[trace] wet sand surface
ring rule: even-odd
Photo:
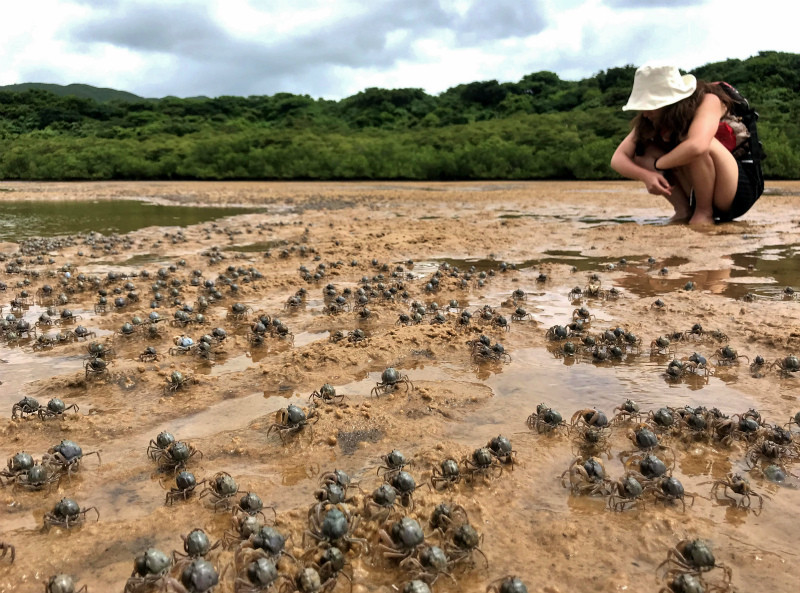
[[[82,325],[98,335],[35,351],[36,337],[0,341],[0,456],[4,461],[23,449],[38,459],[65,438],[81,445],[85,457],[78,470],[40,492],[7,484],[0,492],[0,542],[15,546],[16,562],[0,559],[0,592],[41,591],[50,575],[67,572],[90,591],[122,591],[137,555],[149,547],[183,551],[181,536],[202,527],[214,542],[231,529],[231,513],[198,496],[164,505],[175,475],[147,458],[148,443],[164,430],[200,451],[187,464],[198,480],[228,471],[242,493],[253,492],[277,511],[276,529],[291,539],[287,546],[298,559],[313,545],[307,516],[324,473],[341,468],[358,484],[344,508],[361,519],[353,534],[370,542],[368,552],[353,544],[347,555],[353,591],[397,591],[414,573],[381,554],[378,531],[385,526],[363,514],[364,501],[382,482],[382,457],[396,448],[404,454],[417,485],[412,508],[393,509],[389,524],[405,514],[420,521],[428,542],[448,549],[450,539],[428,526],[432,510],[442,501],[461,505],[482,539],[479,551],[434,582],[433,591],[481,592],[502,576],[517,575],[531,591],[660,591],[667,552],[682,540],[700,538],[711,542],[717,562],[732,569],[731,591],[795,591],[798,548],[799,465],[789,444],[781,461],[790,474],[782,485],[767,481],[747,463],[751,443],[698,437],[687,428],[662,439],[677,459],[672,473],[695,499],[664,504],[647,491],[645,504],[619,513],[607,508],[607,497],[572,494],[560,478],[576,457],[585,458],[575,430],[540,434],[525,423],[541,402],[559,411],[568,423],[577,410],[598,408],[611,418],[626,399],[636,400],[643,413],[665,406],[717,408],[729,416],[757,409],[766,424],[786,425],[800,408],[800,373],[783,373],[771,363],[800,353],[800,301],[783,295],[786,285],[800,290],[800,182],[773,182],[752,212],[737,222],[702,230],[662,224],[669,214],[662,203],[632,183],[371,183],[350,184],[188,183],[3,184],[3,199],[58,200],[143,199],[163,204],[254,205],[264,210],[186,227],[149,227],[117,237],[87,236],[48,246],[42,261],[13,243],[0,244],[3,317],[12,314],[8,303],[25,289],[33,298],[15,314],[34,324],[47,309],[47,299],[33,297],[46,283],[69,298],[66,307],[82,319],[38,332],[50,335]],[[587,331],[591,336],[619,326],[642,340],[618,359],[599,362],[573,337],[579,356],[561,356],[562,342],[548,340],[548,328],[569,323],[582,305],[594,316]],[[498,470],[438,491],[427,486],[443,459],[465,460],[499,434],[509,438],[516,452],[513,466],[495,461]],[[169,290],[188,305],[209,294],[206,279],[222,294],[204,310],[209,326],[158,324],[159,335],[120,333],[123,324],[154,310],[169,321],[177,309]],[[660,336],[687,331],[699,322],[706,332],[670,343],[678,359],[699,353],[708,359],[709,377],[690,371],[674,381],[665,376],[672,354],[651,354],[650,343]],[[628,437],[636,422],[619,422],[607,430],[608,449],[599,453],[609,479],[620,480],[635,446]],[[27,395],[44,404],[53,396],[81,408],[58,419],[11,419],[12,406]],[[43,517],[64,496],[96,509],[80,527],[43,529]],[[197,340],[218,326],[228,332],[214,360],[168,352],[178,334]],[[741,509],[711,487],[730,472],[743,474],[763,500]],[[352,295],[338,315],[329,314],[325,288],[331,283],[337,296],[364,286],[363,277],[376,292],[367,305],[374,317],[362,320]],[[316,414],[317,423],[285,438],[270,426],[290,403]],[[92,340],[112,345],[117,355],[106,374],[86,377],[84,366]],[[282,320],[295,341],[267,334],[260,345],[251,343],[251,326],[261,314]],[[234,591],[233,547],[218,547],[208,557],[223,575],[216,591]],[[475,360],[467,343],[482,335],[502,344],[509,357],[496,361]],[[409,379],[393,390],[373,392],[387,366]],[[114,289],[129,281],[141,300],[116,309]],[[327,382],[344,398],[340,406],[308,399]],[[397,323],[416,300],[430,310],[417,325]],[[603,294],[568,298],[571,289],[588,287],[597,273]],[[485,305],[509,321],[510,331],[479,318]],[[193,379],[172,393],[164,388],[175,369]],[[366,345],[329,337],[358,329],[369,337]],[[726,344],[745,357],[730,365],[716,364]],[[150,309],[160,268],[165,282],[159,308]],[[303,287],[308,292],[302,306],[286,308],[287,300]],[[94,312],[100,288],[108,291],[108,312]],[[138,358],[148,345],[156,348],[160,360],[144,362]],[[465,327],[451,301],[474,315]],[[705,575],[709,583],[721,583],[724,571],[718,568]],[[230,318],[234,303],[245,305],[243,320]],[[297,567],[285,558],[280,569],[290,575]],[[435,301],[446,321],[433,324]],[[750,364],[758,354],[767,364],[751,371]],[[347,591],[350,585],[341,577],[334,591]],[[618,299],[599,298],[614,286]],[[531,315],[512,319],[517,306]],[[395,286],[392,299],[380,294]],[[439,271],[438,286],[427,286]]]

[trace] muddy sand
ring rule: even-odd
[[[800,290],[800,182],[769,182],[766,194],[741,221],[703,230],[661,224],[669,214],[664,204],[632,183],[377,183],[180,183],[2,184],[2,200],[147,200],[171,204],[256,205],[264,211],[186,227],[148,227],[120,237],[84,236],[48,245],[40,261],[31,245],[0,244],[3,317],[12,314],[9,304],[25,289],[32,298],[14,313],[34,325],[48,305],[45,283],[69,299],[54,312],[69,308],[81,320],[38,329],[49,337],[82,325],[98,335],[48,346],[25,334],[0,341],[0,456],[4,461],[23,449],[38,460],[63,439],[78,443],[85,454],[80,466],[39,491],[7,476],[0,492],[0,542],[15,547],[16,559],[0,558],[0,592],[39,592],[52,574],[67,573],[91,592],[122,591],[139,555],[148,548],[183,551],[182,535],[201,527],[213,542],[230,536],[207,557],[223,575],[215,591],[229,591],[258,553],[236,541],[231,508],[249,491],[274,508],[258,518],[288,538],[279,566],[286,579],[321,555],[326,546],[306,530],[321,532],[326,506],[313,511],[322,477],[341,469],[353,480],[340,507],[348,513],[352,543],[343,540],[353,591],[398,591],[412,577],[434,578],[411,559],[402,564],[385,554],[395,522],[405,515],[420,522],[427,543],[443,547],[451,562],[432,590],[481,592],[504,576],[517,575],[531,591],[660,591],[669,550],[685,539],[710,541],[717,564],[731,569],[730,590],[788,592],[797,588],[799,474],[795,445],[763,445],[800,410],[800,375],[770,364],[800,353],[800,301],[784,294],[786,285]],[[586,451],[580,426],[540,433],[525,422],[545,402],[569,423],[575,412],[596,408],[612,419],[626,398],[637,401],[643,416],[664,406],[718,408],[735,427],[754,408],[764,425],[726,437],[724,420],[700,414],[716,431],[693,430],[687,413],[675,431],[661,432],[655,454],[667,462],[687,493],[683,500],[664,499],[659,480],[649,481],[639,501],[611,510],[606,492],[644,457],[629,437],[639,420],[621,419],[602,431],[600,448]],[[199,481],[227,471],[239,487],[230,505],[208,493],[164,504],[176,474],[147,457],[148,443],[164,430],[198,450],[186,465]],[[366,504],[387,473],[385,455],[401,450],[416,486],[411,498],[382,513]],[[123,336],[122,325],[154,311],[171,321],[180,301],[192,305],[218,291],[204,312],[209,325],[178,327],[167,322]],[[25,396],[79,405],[61,418],[11,418],[12,406]],[[82,525],[44,529],[44,515],[66,496],[89,510]],[[228,332],[211,359],[170,350],[181,333],[197,342],[215,327]],[[495,457],[487,469],[476,467],[471,454],[499,435],[509,438],[515,452],[513,465]],[[548,329],[569,324],[582,306],[592,314],[583,334],[570,337],[577,354],[563,355],[563,341],[549,340]],[[104,372],[85,372],[91,341],[113,347],[116,356]],[[296,431],[282,431],[280,412],[292,404],[302,406],[315,423]],[[439,502],[463,506],[450,529],[434,530],[429,519]],[[609,483],[589,484],[572,461],[600,457]],[[262,314],[281,320],[294,339],[267,330],[256,340],[250,328]],[[600,346],[594,356],[583,340],[620,327],[631,339]],[[459,461],[462,481],[428,486],[447,458]],[[730,472],[750,479],[750,503],[719,484]],[[708,363],[668,377],[668,362],[697,353]],[[466,519],[481,536],[479,550],[464,550],[456,534]],[[759,470],[777,461],[788,473],[782,484],[768,481]],[[385,368],[393,366],[406,381],[375,390]],[[725,585],[725,567],[702,573],[706,584]],[[482,333],[509,355],[479,353]],[[326,383],[334,386],[337,402],[309,397]],[[164,389],[176,369],[188,380],[179,389]],[[118,308],[112,300],[130,290],[140,299]],[[99,288],[108,291],[107,312],[95,312]],[[367,319],[355,291],[368,283]],[[150,308],[157,279],[164,280],[157,309]],[[158,361],[139,360],[147,345],[157,349]],[[659,336],[672,337],[661,353],[650,350]],[[302,288],[308,293],[296,307],[286,302]],[[341,576],[331,590],[346,592],[351,585]],[[742,357],[725,364],[726,344]],[[413,324],[413,302],[427,306]],[[473,313],[470,323],[460,323],[463,310]],[[750,368],[757,355],[767,364]]]

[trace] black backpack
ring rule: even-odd
[[[738,145],[731,152],[742,162],[751,161],[758,163],[766,158],[762,143],[760,142],[757,129],[757,121],[760,115],[752,108],[747,99],[742,96],[736,88],[726,82],[718,82],[733,102],[731,114],[739,118],[746,127],[750,136]]]

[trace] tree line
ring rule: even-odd
[[[338,101],[281,93],[270,96],[142,99],[132,96],[110,100],[54,94],[51,89],[0,90],[0,180],[241,180],[245,179],[306,180],[354,179],[441,180],[503,179],[608,179],[617,177],[608,165],[613,150],[629,129],[630,114],[621,111],[632,86],[635,66],[608,69],[580,81],[564,81],[551,71],[528,74],[518,82],[481,81],[458,85],[434,97],[417,88],[395,89],[370,88]],[[745,60],[728,60],[703,66],[692,71],[700,80],[724,80],[736,86],[760,113],[759,130],[768,158],[763,164],[766,177],[800,179],[800,54],[763,52]]]

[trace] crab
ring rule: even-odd
[[[752,497],[758,498],[758,509],[753,509],[755,514],[758,515],[763,507],[763,500],[764,496],[754,491],[750,485],[749,480],[740,474],[735,474],[730,472],[722,479],[716,480],[712,482],[711,494],[719,500],[719,488],[723,489],[722,493],[725,498],[733,502],[735,506],[743,508],[751,509]],[[739,496],[738,498],[731,495],[729,491]]]
[[[611,482],[609,486],[610,491],[607,501],[608,508],[618,512],[621,512],[636,507],[640,506],[644,507],[645,503],[643,496],[645,488],[637,478],[633,472],[628,472],[616,482]]]
[[[65,473],[69,479],[73,471],[77,471],[80,467],[81,462],[85,456],[93,455],[97,456],[98,464],[102,462],[98,451],[89,452],[84,454],[82,448],[74,442],[67,440],[62,440],[60,443],[50,448],[47,453],[43,456],[42,463],[56,468],[60,472]]]
[[[66,405],[60,398],[54,397],[49,400],[46,406],[40,407],[37,413],[40,419],[57,418],[62,418],[67,411],[72,410],[76,413],[80,412],[77,404]]]
[[[154,346],[147,346],[143,352],[139,354],[138,358],[140,362],[154,362],[159,361],[160,357]]]
[[[124,593],[138,593],[151,590],[157,587],[166,587],[168,571],[172,568],[172,559],[158,549],[150,548],[134,558],[134,569],[124,588]]]
[[[409,587],[413,582],[422,583],[429,592],[429,586],[433,586],[440,576],[445,575],[455,584],[456,580],[450,572],[451,560],[443,549],[437,546],[425,545],[418,550],[418,554],[407,557],[400,562],[400,566],[411,574],[413,580],[404,587],[404,592],[410,589],[414,593],[426,590],[419,586]]]
[[[566,327],[559,325],[554,325],[547,330],[545,337],[549,340],[554,341],[559,340],[563,340],[569,337],[569,331]]]
[[[273,513],[273,525],[277,518],[277,514],[276,509],[272,506],[264,506],[263,502],[259,496],[252,492],[246,492],[239,500],[237,504],[233,506],[232,512],[234,516],[242,514],[252,516],[260,516],[266,523],[266,516],[263,511],[264,508],[270,509]]]
[[[729,345],[723,347],[716,350],[713,356],[718,358],[717,364],[721,366],[728,365],[738,364],[740,358],[744,358],[749,366],[750,362],[749,358],[745,355],[739,355],[735,349]]]
[[[169,395],[178,391],[190,383],[196,382],[194,378],[191,374],[184,374],[183,372],[175,370],[166,379],[166,383],[163,388],[164,395]]]
[[[325,549],[323,553],[315,558],[311,565],[317,572],[320,577],[321,582],[320,592],[332,591],[336,586],[340,575],[344,577],[349,583],[352,592],[352,576],[347,574],[344,569],[347,565],[345,553],[336,546],[332,546]]]
[[[96,515],[96,520],[99,520],[99,512],[95,506],[81,509],[77,502],[69,498],[63,498],[54,506],[53,510],[44,515],[44,521],[46,526],[61,526],[67,528],[73,526],[82,524],[85,520],[87,512],[94,511]]]
[[[208,494],[211,498],[215,513],[221,507],[225,509],[230,508],[231,500],[238,492],[238,486],[236,482],[229,473],[222,471],[216,473],[210,481],[206,485],[200,493],[199,498],[203,498]]]
[[[555,430],[562,430],[569,433],[569,427],[562,417],[560,413],[541,402],[537,407],[535,412],[527,418],[526,423],[531,430],[535,429],[539,433],[548,433]]]
[[[493,477],[498,477],[502,474],[503,468],[489,448],[479,448],[474,450],[470,457],[464,457],[461,462],[464,467],[466,473],[469,477],[469,481],[473,481],[477,475],[487,479]]]
[[[607,417],[603,412],[593,408],[589,408],[576,411],[571,418],[570,424],[574,428],[583,429],[588,428],[601,430],[609,427],[609,421]]]
[[[220,539],[212,545],[204,529],[196,528],[191,531],[187,536],[182,535],[184,553],[174,550],[172,554],[173,562],[176,566],[185,565],[187,560],[193,560],[199,558],[205,558],[206,555],[221,545],[222,541]],[[183,561],[178,559],[183,557]]]
[[[699,576],[716,568],[722,569],[724,573],[723,583],[727,585],[731,579],[731,569],[725,565],[717,563],[709,544],[705,541],[700,539],[684,539],[677,543],[675,547],[669,550],[666,559],[657,567],[656,572],[660,571],[663,567],[667,568],[663,578],[669,579],[680,573],[687,572],[695,576]]]
[[[570,489],[573,494],[595,496],[593,495],[607,496],[610,492],[611,487],[606,475],[605,469],[601,460],[595,457],[591,457],[584,459],[578,457],[573,460],[568,469],[563,472],[561,476],[562,486]]]
[[[424,532],[417,521],[409,517],[404,517],[392,523],[388,528],[384,527],[378,531],[379,542],[376,548],[384,558],[402,560],[413,555],[423,546],[425,539]]]
[[[388,367],[381,373],[381,380],[371,391],[371,395],[376,396],[389,393],[398,388],[400,384],[404,384],[406,391],[413,390],[413,385],[407,375],[402,375],[393,367]]]
[[[444,533],[444,549],[449,558],[452,565],[457,565],[463,563],[468,563],[474,565],[473,555],[476,551],[483,557],[485,564],[487,570],[489,565],[488,559],[480,547],[483,540],[483,536],[477,532],[473,526],[467,522],[452,526]]]
[[[85,583],[81,588],[76,588],[75,582],[72,576],[65,574],[57,574],[50,577],[45,585],[45,593],[85,593],[88,591],[88,587]]]
[[[320,400],[322,403],[341,405],[345,397],[345,394],[337,394],[335,388],[330,383],[325,383],[319,390],[312,392],[308,399],[310,403],[316,403],[316,400]]]
[[[674,356],[675,352],[671,345],[670,337],[665,336],[660,336],[651,342],[650,349],[651,356],[658,355],[669,355]]]
[[[234,582],[234,591],[237,593],[257,593],[269,591],[271,587],[275,584],[279,576],[275,562],[270,559],[261,557],[255,560],[246,565],[243,572],[243,576],[237,576]]]
[[[362,329],[357,328],[347,334],[347,341],[354,345],[365,347],[369,345],[370,339]]]
[[[198,454],[202,458],[203,454],[188,443],[176,440],[165,448],[157,450],[152,458],[157,463],[160,470],[171,470],[175,472],[185,469],[187,462],[193,457]]]
[[[376,473],[382,474],[385,479],[389,480],[394,475],[400,472],[405,466],[409,464],[406,460],[405,456],[399,450],[392,450],[391,452],[385,455],[381,456],[382,465],[379,466]]]
[[[252,516],[242,520],[239,524],[240,536],[244,536],[245,532],[251,532],[239,545],[234,552],[234,567],[241,567],[245,563],[258,558],[267,558],[277,562],[284,555],[294,559],[286,549],[286,537],[275,528],[258,524],[258,520]]]
[[[275,429],[283,443],[287,435],[292,435],[308,427],[313,442],[313,426],[319,419],[317,412],[313,409],[306,413],[303,409],[296,405],[290,404],[287,408],[279,410],[276,414],[276,421],[270,425],[267,432],[267,436]]]
[[[359,516],[353,516],[339,508],[334,508],[329,509],[322,520],[315,514],[310,515],[308,529],[303,533],[318,542],[321,547],[337,547],[346,551],[351,549],[354,544],[360,546],[362,552],[370,550],[366,539],[354,536],[359,524]]]
[[[85,379],[89,379],[89,377],[101,377],[108,376],[109,372],[109,365],[113,363],[113,361],[107,361],[102,358],[94,358],[94,357],[84,361]]]
[[[506,363],[511,361],[510,355],[506,352],[504,347],[501,343],[497,342],[491,346],[487,346],[483,342],[479,342],[473,347],[472,356],[473,361],[477,363],[486,362],[501,362]]]
[[[615,425],[630,421],[641,422],[642,415],[641,414],[639,405],[631,399],[626,399],[623,403],[615,407],[614,410],[616,413],[610,423]]]
[[[13,478],[14,488],[22,488],[27,490],[36,491],[40,490],[46,487],[48,490],[53,483],[59,483],[62,474],[50,466],[43,463],[41,464],[35,464],[26,470],[19,473]]]
[[[800,359],[794,355],[789,355],[771,363],[769,367],[770,369],[777,367],[782,375],[787,376],[800,371]]]
[[[523,581],[518,576],[508,575],[495,580],[487,586],[486,593],[527,593],[527,588]]]
[[[573,310],[572,315],[572,320],[582,320],[586,323],[595,320],[596,318],[587,308],[582,306]]]
[[[0,470],[0,476],[5,477],[10,482],[14,482],[17,477],[27,472],[36,464],[32,456],[24,451],[20,451],[8,459],[7,465],[7,469]]]
[[[169,348],[168,353],[172,356],[192,353],[195,346],[195,343],[193,339],[184,335],[178,335],[180,336],[175,336],[173,340],[174,346]]]
[[[512,321],[518,322],[526,320],[533,320],[533,315],[521,306],[517,306],[514,312],[511,316]]]
[[[29,396],[26,396],[18,402],[12,406],[12,419],[16,419],[19,413],[19,418],[23,418],[27,415],[30,416],[39,414],[41,407],[40,403],[36,399]]]
[[[374,490],[370,496],[364,498],[364,515],[367,519],[377,521],[381,523],[385,522],[398,507],[397,500],[397,492],[393,486],[389,484],[382,484]]]
[[[168,506],[172,505],[176,500],[181,499],[186,500],[193,495],[195,490],[198,485],[205,483],[205,480],[198,483],[193,473],[183,470],[176,475],[175,482],[176,486],[170,488],[165,497],[165,504]]]
[[[431,483],[432,487],[436,490],[444,489],[458,484],[462,478],[458,462],[453,459],[449,458],[442,461],[439,468],[434,467],[432,470]]]
[[[499,435],[493,438],[487,443],[487,447],[490,451],[501,464],[506,464],[510,465],[512,470],[516,456],[516,452],[512,447],[510,440],[506,436]]]
[[[798,452],[796,444],[783,445],[769,439],[761,439],[751,446],[746,453],[745,457],[746,461],[751,468],[756,466],[761,459],[767,459],[782,464],[784,460],[798,458]]]
[[[685,510],[686,504],[685,500],[688,496],[691,500],[691,507],[694,503],[695,495],[686,492],[682,484],[677,478],[670,476],[664,476],[656,480],[653,490],[653,494],[657,499],[665,504],[679,500],[682,504],[682,510]]]
[[[245,305],[239,302],[232,304],[230,309],[225,318],[230,321],[239,322],[246,321],[249,316],[253,311],[251,307]]]

